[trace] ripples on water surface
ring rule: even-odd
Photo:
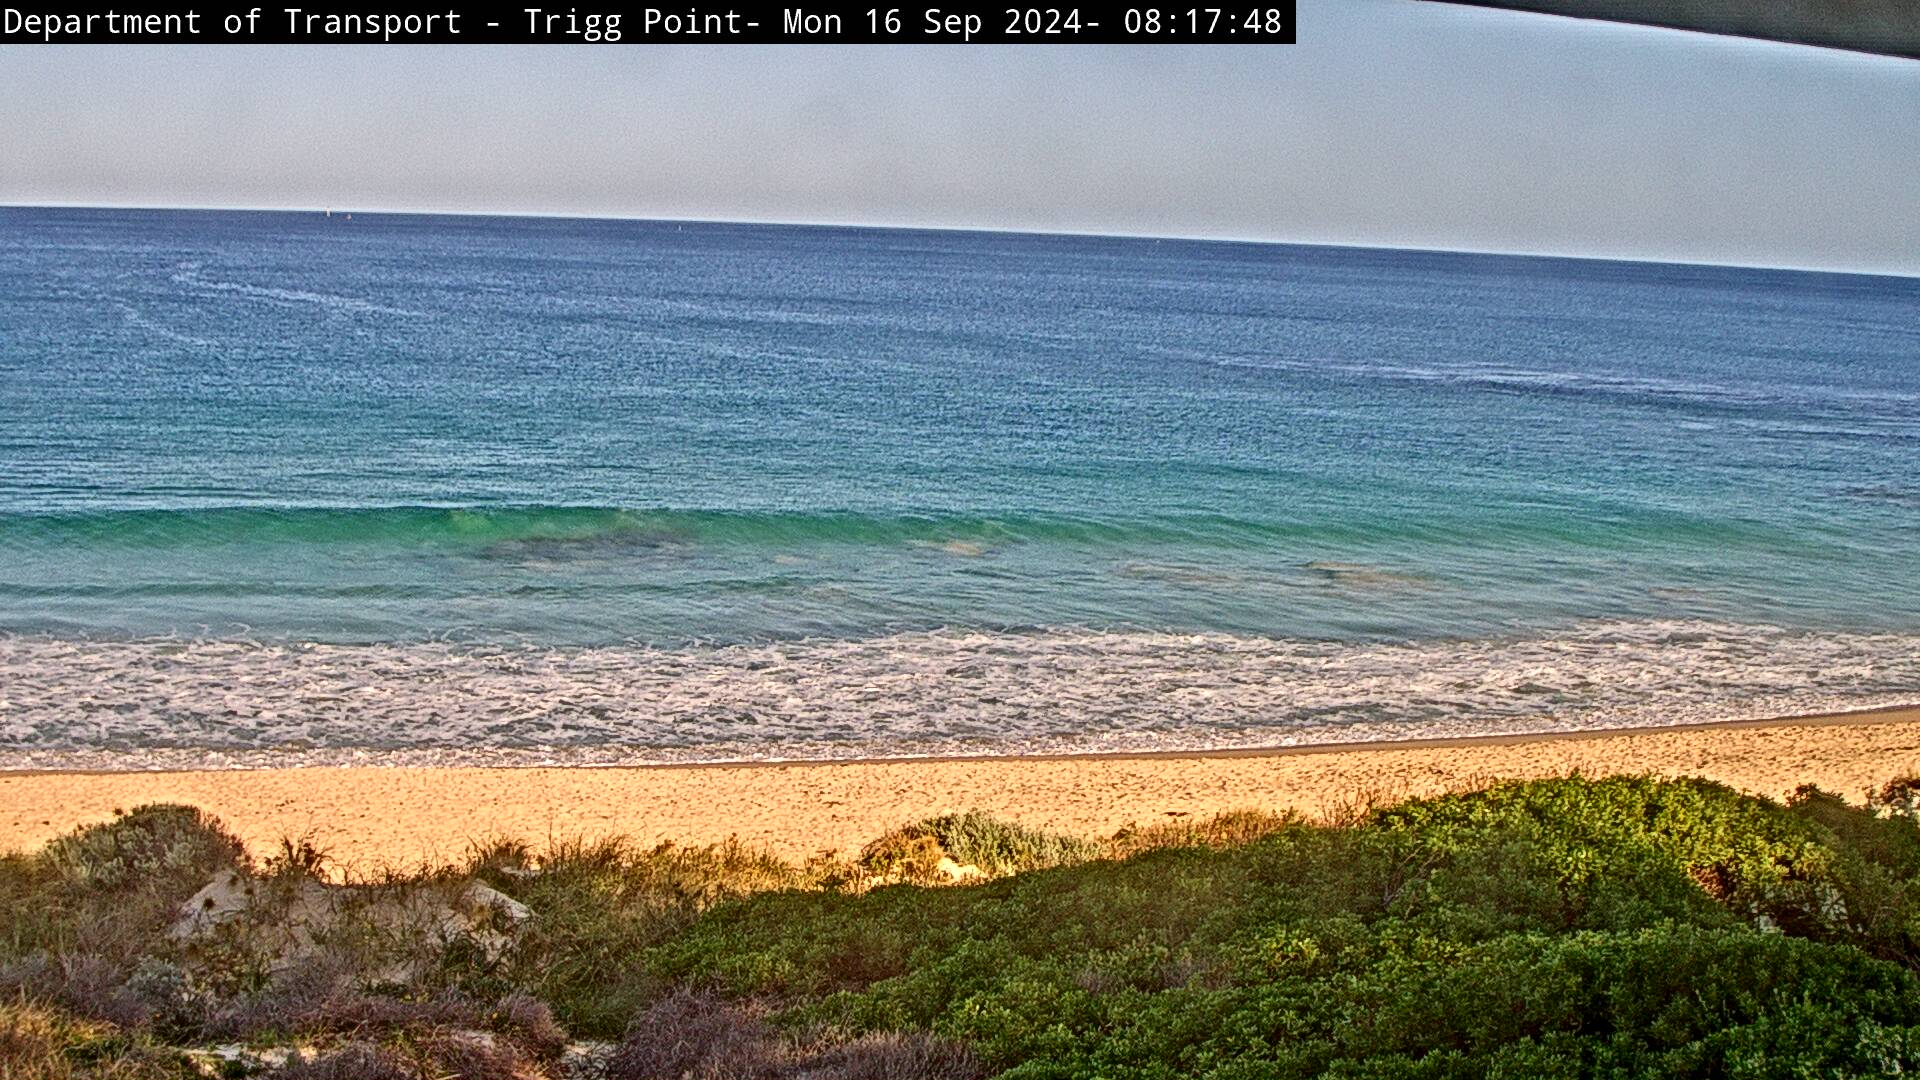
[[[0,766],[348,759],[591,761],[1222,746],[1696,720],[1920,700],[1920,282],[1905,279],[1405,252],[1058,237],[628,222],[0,209]]]

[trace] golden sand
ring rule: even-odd
[[[194,804],[218,816],[260,854],[287,836],[311,838],[341,866],[363,871],[456,859],[476,840],[629,836],[641,842],[707,843],[733,836],[788,857],[854,849],[890,827],[933,814],[977,808],[1030,825],[1089,836],[1109,835],[1129,823],[1146,824],[1245,808],[1321,813],[1368,795],[1396,797],[1444,791],[1500,778],[1627,774],[1704,777],[1775,798],[1809,782],[1857,801],[1896,775],[1920,774],[1920,707],[1823,717],[1571,735],[1527,736],[1226,753],[597,769],[343,768],[147,773],[0,773],[0,850],[31,848],[78,825],[107,820],[115,809],[162,801]]]

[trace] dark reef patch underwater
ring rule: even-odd
[[[292,843],[256,866],[216,824],[188,808],[148,807],[0,862],[0,1071],[11,1080],[259,1075],[290,1080],[503,1080],[578,1075],[618,1080],[931,1077],[1111,1078],[1884,1077],[1920,1069],[1920,837],[1912,783],[1895,782],[1862,807],[1807,787],[1783,805],[1704,782],[1576,778],[1518,783],[1303,822],[1253,813],[1124,833],[1100,844],[1049,835],[969,814],[931,820],[878,839],[858,858],[789,865],[738,847],[639,849],[617,842],[482,847],[462,866],[342,884],[325,882],[325,855]],[[393,914],[476,894],[500,898],[413,926]],[[189,901],[223,881],[251,897],[230,907]]]

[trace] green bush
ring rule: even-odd
[[[638,962],[648,949],[676,934],[713,905],[755,893],[816,888],[832,867],[794,867],[734,842],[695,848],[666,844],[642,849],[617,840],[594,843],[570,842],[557,844],[540,859],[538,873],[504,873],[497,849],[475,854],[474,868],[491,883],[530,906],[535,916],[522,931],[505,967],[465,981],[465,988],[484,998],[520,990],[552,1005],[572,1030],[588,1036],[617,1039],[633,1015],[668,989]]]
[[[168,961],[153,932],[159,905],[237,852],[212,824],[184,809],[153,809],[0,863],[0,898],[9,901],[0,989],[112,1021],[86,1037],[143,1046],[200,1021],[203,1032],[299,1031],[330,1041],[326,1069],[503,1069],[552,1075],[564,1034],[618,1040],[628,1075],[706,1069],[735,1075],[893,1076],[902,1068],[1025,1078],[1198,1078],[1869,1077],[1920,1071],[1920,843],[1911,783],[1891,785],[1864,808],[1810,788],[1781,805],[1706,782],[1576,778],[1518,783],[1371,810],[1329,825],[1258,814],[1129,830],[1100,845],[969,814],[933,818],[882,837],[857,863],[787,864],[745,848],[561,844],[541,855],[507,844],[477,852],[468,867],[387,883],[393,889],[476,874],[533,909],[504,960],[484,963],[456,952],[416,985],[321,991],[292,971],[240,999]],[[991,875],[960,888],[877,882],[929,880],[943,857]],[[468,1027],[499,1033],[507,1050],[484,1055]]]
[[[244,857],[244,846],[212,818],[191,806],[155,804],[139,807],[108,822],[88,827],[49,843],[41,854],[42,860],[71,886],[84,890],[121,893],[137,889],[162,888],[190,895],[220,870],[236,867]]]
[[[244,846],[215,820],[192,807],[150,804],[55,840],[33,854],[0,857],[0,905],[9,913],[0,932],[0,963],[43,953],[95,955],[130,966],[140,956],[159,948],[159,937],[185,901],[219,872],[237,867],[245,858]]]
[[[935,817],[894,831],[870,843],[862,853],[861,868],[874,875],[928,883],[936,881],[935,868],[944,856],[960,866],[972,866],[988,875],[997,876],[1080,863],[1102,854],[1101,846],[1087,840],[1047,832],[1000,820],[978,810]]]
[[[1016,1077],[1363,1077],[1880,1075],[1919,1066],[1920,986],[1904,953],[1920,839],[1911,820],[1805,793],[1786,807],[1704,782],[1574,779],[1513,784],[1379,810],[1347,828],[1274,821],[1241,846],[1153,850],[1125,859],[1076,862],[964,889],[884,888],[861,896],[782,891],[719,906],[648,951],[647,967],[664,983],[695,982],[788,1002],[780,1023],[874,1031],[921,1030],[969,1042],[989,1066]]]

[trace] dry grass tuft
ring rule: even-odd
[[[1910,776],[1901,776],[1888,781],[1880,790],[1870,793],[1867,800],[1868,807],[1876,813],[1885,816],[1913,818],[1920,815],[1920,777]]]
[[[1229,812],[1198,820],[1184,819],[1141,827],[1129,826],[1122,829],[1106,842],[1106,853],[1109,858],[1122,859],[1147,851],[1174,848],[1200,847],[1218,849],[1240,846],[1301,822],[1297,816],[1249,809]]]
[[[195,1080],[191,1067],[183,1056],[163,1050],[143,1039],[131,1038],[96,1022],[76,1020],[51,1009],[18,1001],[0,1004],[0,1076],[8,1080]]]
[[[606,1063],[606,1080],[751,1080],[776,1074],[789,1059],[779,1033],[747,1007],[706,993],[682,989],[654,1004],[635,1018],[629,1033]]]
[[[637,1019],[628,1035],[608,1061],[605,1080],[929,1080],[978,1080],[986,1071],[964,1044],[915,1032],[870,1033],[846,1038],[827,1036],[804,1041],[788,1038],[768,1023],[754,1006],[684,989],[655,1004]]]
[[[986,1074],[985,1068],[964,1044],[915,1032],[890,1032],[860,1036],[818,1052],[804,1063],[802,1075],[820,1080],[976,1080]]]
[[[550,1006],[523,992],[513,992],[497,1002],[484,1019],[487,1029],[510,1039],[537,1059],[544,1061],[559,1060],[569,1042],[567,1033],[557,1020]]]

